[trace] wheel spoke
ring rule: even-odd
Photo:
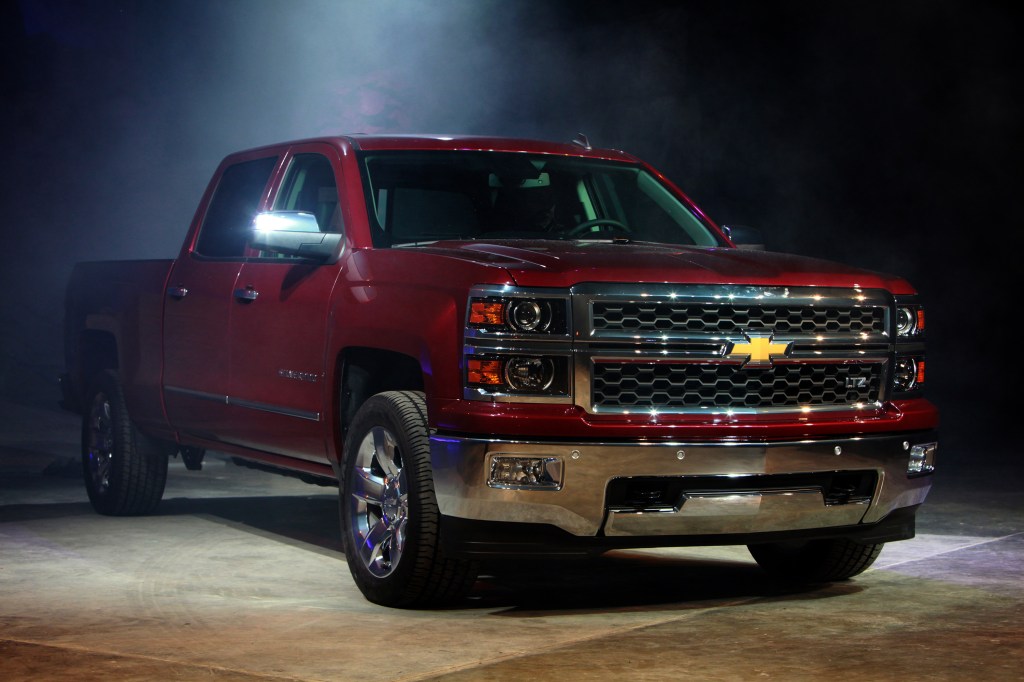
[[[399,473],[399,468],[396,461],[397,451],[396,444],[394,438],[390,432],[382,428],[375,428],[372,433],[373,435],[375,458],[387,477],[396,477]]]
[[[353,497],[366,503],[372,505],[379,506],[383,496],[383,481],[378,477],[374,476],[370,470],[365,468],[355,468],[351,493]]]
[[[104,488],[108,485],[111,460],[109,456],[101,455],[97,457],[96,464],[96,474],[95,479],[100,486]]]
[[[401,556],[404,551],[405,545],[408,517],[404,515],[393,525],[392,550],[392,561],[397,561]]]
[[[383,521],[378,519],[363,539],[359,549],[360,555],[365,565],[375,574],[384,574],[390,567],[390,562],[385,555],[385,551],[391,540],[391,531]]]

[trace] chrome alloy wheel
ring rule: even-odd
[[[396,569],[404,551],[409,514],[408,485],[402,462],[402,457],[394,435],[384,427],[375,426],[366,435],[358,447],[354,464],[350,498],[350,521],[349,536],[358,555],[371,574],[377,577],[386,577]]]
[[[101,495],[109,491],[114,445],[114,431],[110,400],[102,393],[97,393],[94,398],[86,427],[86,475],[91,478],[94,490]]]

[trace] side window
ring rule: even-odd
[[[260,199],[277,161],[276,157],[267,157],[230,166],[224,172],[219,182],[200,229],[199,237],[195,251],[202,255],[220,258],[240,257],[244,255],[250,225],[257,211]]]
[[[330,161],[319,153],[296,154],[290,165],[274,206],[274,210],[301,211],[313,214],[316,218],[321,232],[343,232],[336,180]]]

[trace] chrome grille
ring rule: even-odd
[[[592,384],[592,406],[596,408],[614,407],[620,409],[731,409],[794,408],[804,406],[840,406],[875,402],[880,391],[883,365],[879,363],[790,363],[759,367],[730,364],[601,362],[594,365]]]
[[[726,334],[740,332],[770,332],[782,334],[846,334],[883,333],[885,329],[885,308],[880,306],[833,306],[737,305],[713,303],[635,302],[594,301],[592,311],[592,324],[595,331],[647,332],[652,333],[681,332]]]
[[[620,414],[649,411],[665,414],[780,413],[813,411],[878,410],[882,405],[892,349],[892,296],[882,289],[653,283],[582,283],[572,288],[575,371],[574,397],[582,408],[593,414]]]

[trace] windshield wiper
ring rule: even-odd
[[[391,244],[392,248],[403,247],[413,247],[433,244],[439,241],[473,241],[478,238],[474,236],[446,235],[431,235],[420,235],[416,240],[404,241]]]
[[[581,243],[603,243],[626,244],[630,244],[635,243],[633,239],[619,235],[604,238],[590,237],[586,238],[564,239],[562,241],[575,241]]]

